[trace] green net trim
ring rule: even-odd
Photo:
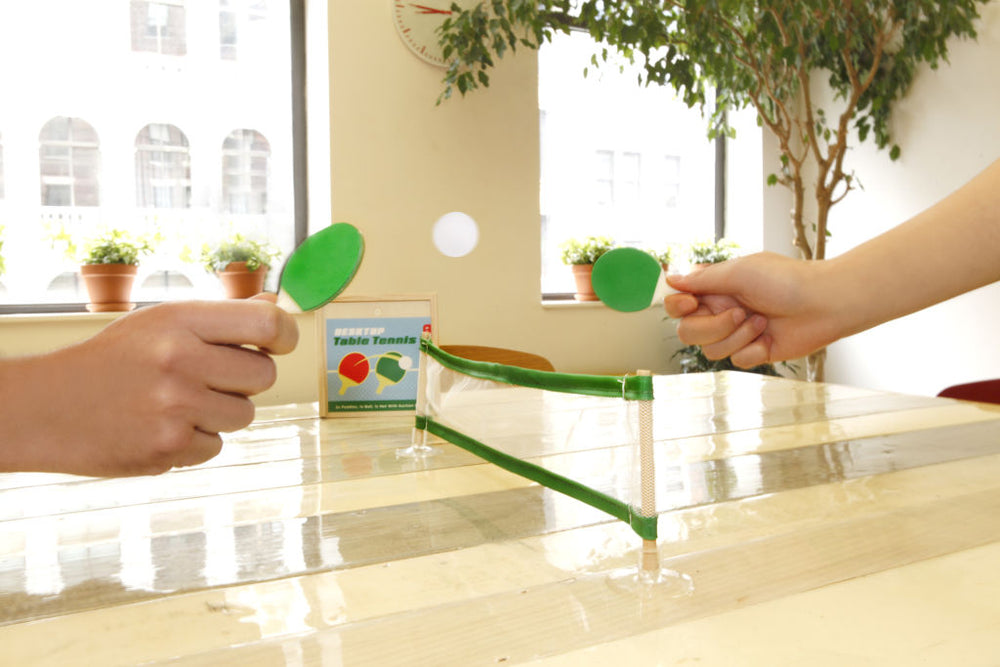
[[[655,541],[657,537],[657,516],[644,516],[629,504],[534,464],[494,449],[472,438],[439,423],[430,418],[417,415],[416,420],[416,428],[427,431],[497,466],[578,500],[627,523],[642,539]]]
[[[421,350],[447,368],[477,378],[513,385],[561,392],[631,400],[653,400],[653,384],[651,376],[626,376],[569,374],[529,369],[495,363],[469,360],[445,352],[425,338],[421,342]]]

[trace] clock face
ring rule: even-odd
[[[440,36],[436,31],[446,19],[452,14],[451,7],[453,0],[391,0],[393,17],[399,36],[415,55],[431,64],[442,67],[446,66],[438,41]],[[470,0],[458,3],[461,7],[470,4]]]

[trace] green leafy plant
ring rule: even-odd
[[[707,241],[697,242],[691,245],[688,250],[689,261],[693,264],[710,264],[719,263],[731,259],[736,256],[739,246],[734,242],[723,239],[716,241]]]
[[[87,264],[115,264],[138,265],[140,257],[152,253],[154,240],[148,237],[133,236],[123,230],[113,229],[85,243],[80,263]]]
[[[595,263],[599,257],[615,247],[615,243],[613,239],[603,236],[590,236],[583,239],[568,239],[560,245],[562,262],[567,265],[582,265]]]
[[[646,252],[651,255],[663,266],[670,266],[674,260],[674,253],[673,249],[669,247],[661,251],[651,249],[647,249]]]
[[[204,244],[201,253],[201,263],[208,272],[218,272],[224,270],[231,262],[245,262],[248,270],[255,271],[262,266],[269,267],[278,259],[280,253],[276,247],[269,243],[247,238],[241,234],[237,233],[229,238],[215,245]]]
[[[640,66],[639,84],[670,85],[689,107],[709,108],[708,136],[732,135],[726,111],[751,106],[757,111],[759,123],[776,137],[781,166],[767,181],[790,189],[793,242],[803,259],[825,259],[829,211],[860,183],[845,161],[853,144],[871,139],[895,161],[901,150],[891,139],[891,108],[908,92],[918,68],[924,64],[934,68],[947,59],[950,38],[975,38],[978,7],[988,0],[871,0],[867,2],[839,2],[828,0],[729,0],[725,2],[624,0],[609,3],[604,0],[490,0],[465,9],[455,6],[441,28],[441,43],[448,66],[438,104],[451,97],[456,88],[462,95],[490,83],[489,72],[498,58],[520,47],[537,48],[556,34],[579,28],[606,45],[581,70],[613,63],[618,56]],[[822,380],[824,354],[819,351],[807,360],[807,375]]]
[[[678,359],[682,373],[723,371],[734,370],[754,373],[771,376],[782,376],[775,364],[762,364],[749,369],[737,368],[729,357],[717,360],[711,360],[706,357],[700,346],[690,345],[679,349],[672,355],[672,359]],[[781,366],[793,372],[797,370],[795,366],[786,362],[782,362]]]

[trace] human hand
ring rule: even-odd
[[[683,276],[668,276],[669,285],[682,292],[665,297],[664,305],[667,315],[681,320],[677,326],[678,337],[686,344],[700,345],[708,359],[732,358],[734,365],[743,368],[801,357],[839,338],[840,328],[826,293],[823,276],[824,264],[797,260],[771,253],[759,253],[703,268]]]
[[[16,361],[3,377],[0,395],[11,396],[9,382],[15,379],[19,393],[11,403],[21,407],[13,438],[8,438],[0,455],[2,469],[56,471],[99,476],[158,474],[173,467],[199,464],[217,455],[222,446],[221,432],[238,430],[251,422],[255,409],[249,397],[266,389],[275,381],[276,369],[270,355],[291,352],[298,341],[298,329],[293,317],[265,299],[236,301],[168,303],[144,308],[119,319],[89,340],[47,355]]]

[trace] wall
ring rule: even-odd
[[[1000,156],[1000,86],[996,86],[996,66],[1000,59],[1000,4],[993,2],[982,8],[977,40],[950,43],[950,64],[943,63],[936,72],[926,68],[919,73],[909,94],[893,111],[893,134],[903,153],[895,163],[870,143],[854,148],[848,158],[848,166],[856,171],[865,189],[853,192],[832,210],[830,228],[833,234],[828,250],[832,257],[903,221],[947,195]],[[933,394],[950,384],[1000,376],[1000,284],[995,284],[836,343],[830,348],[827,366],[827,381],[911,393]],[[791,255],[787,195],[770,192],[765,201],[766,220],[765,245],[770,249]]]

